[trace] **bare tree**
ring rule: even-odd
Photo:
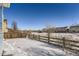
[[[14,21],[13,20],[12,26],[13,30],[17,30],[18,28],[17,27],[17,23]]]

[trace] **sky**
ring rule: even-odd
[[[12,4],[11,2],[10,8],[4,8],[4,17],[7,19],[8,23],[8,27],[11,28],[12,26],[12,22],[15,21],[16,21],[17,25],[18,28],[21,29],[25,29],[23,30],[28,29],[41,29],[47,26],[48,25],[60,27],[66,26],[70,26],[70,25],[78,23],[77,24],[79,23],[79,4],[72,4],[74,3],[70,4],[66,4],[58,3],[60,4],[56,3],[41,3],[43,4],[39,3],[36,4],[32,3],[23,3],[25,4],[21,3],[14,3]]]

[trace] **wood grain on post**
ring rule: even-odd
[[[33,35],[33,40],[34,38],[34,33]]]
[[[65,50],[65,37],[63,37],[63,50]]]
[[[50,43],[50,30],[48,30],[48,43]]]
[[[39,40],[40,42],[40,35],[38,35]]]

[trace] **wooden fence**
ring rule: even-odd
[[[31,35],[28,35],[28,38],[40,41],[46,42],[57,45],[63,48],[63,50],[67,49],[71,51],[75,52],[79,54],[79,41],[73,40],[68,39],[64,37],[60,39],[61,38],[55,38],[48,36],[49,37],[37,35],[33,34],[29,34]]]
[[[4,38],[6,39],[17,38],[24,38],[28,35],[25,33],[4,33]]]

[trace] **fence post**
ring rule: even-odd
[[[40,35],[38,35],[38,38],[40,42]]]
[[[65,37],[61,38],[63,39],[63,50],[65,50]]]
[[[28,34],[28,38],[31,38],[31,36],[32,35]]]
[[[1,57],[2,56],[4,56],[5,51],[3,49]]]
[[[36,36],[35,34],[34,39],[37,40],[37,35]]]
[[[29,35],[28,33],[28,38],[30,38]]]
[[[28,34],[28,38],[32,39],[31,38],[31,34]]]
[[[33,33],[33,40],[35,38]]]
[[[50,32],[48,32],[48,43],[50,43]]]

